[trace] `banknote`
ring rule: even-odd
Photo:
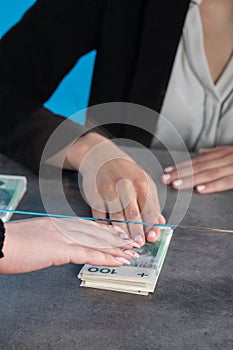
[[[13,210],[16,208],[22,197],[26,191],[27,181],[26,177],[22,176],[2,175],[0,175],[0,209],[6,210]],[[5,222],[9,220],[12,215],[12,213],[0,212],[0,218]]]
[[[159,239],[154,243],[147,243],[142,247],[134,250],[139,253],[140,257],[139,259],[133,258],[130,261],[130,265],[124,265],[120,267],[110,267],[86,265],[81,269],[78,276],[82,281],[81,286],[86,287],[118,291],[146,295],[150,292],[154,292],[155,287],[169,246],[173,231],[169,228],[162,228]]]

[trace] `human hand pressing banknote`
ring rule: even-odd
[[[4,257],[0,259],[0,273],[22,273],[42,269],[47,267],[70,263],[81,264],[87,263],[96,265],[117,266],[129,263],[128,261],[136,254],[131,250],[133,246],[139,247],[135,242],[121,238],[122,232],[116,229],[115,230],[103,224],[88,222],[81,219],[66,219],[44,218],[38,218],[27,220],[15,221],[5,224],[6,233],[3,248]]]
[[[93,216],[101,219],[106,218],[108,213],[110,219],[157,223],[164,224],[165,220],[161,213],[156,184],[148,174],[127,154],[123,151],[110,140],[98,134],[91,133],[84,136],[74,143],[67,153],[67,157],[65,163],[68,168],[79,170],[83,178],[83,185],[85,198],[92,209]],[[152,227],[140,225],[129,225],[122,223],[117,223],[128,235],[132,239],[136,241],[142,246],[146,240],[150,242],[154,242],[158,239],[160,231],[160,227]]]

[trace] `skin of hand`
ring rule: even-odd
[[[16,221],[5,224],[6,232],[3,248],[4,257],[0,259],[0,273],[10,274],[17,273],[23,273],[41,269],[51,266],[63,265],[68,263],[101,265],[112,266],[120,266],[125,263],[132,257],[138,257],[138,254],[131,250],[134,244],[131,240],[126,240],[121,237],[119,231],[102,224],[86,222],[80,219],[74,219],[71,224],[69,220],[45,218],[38,218],[26,220]],[[76,230],[74,237],[74,226]]]
[[[160,213],[160,206],[156,186],[154,182],[142,168],[138,166],[136,162],[112,142],[103,136],[95,133],[90,133],[80,139],[72,145],[67,154],[65,164],[65,168],[79,170],[83,177],[83,185],[85,196],[88,200],[89,204],[92,208],[92,213],[94,217],[105,218],[108,212],[111,219],[148,222],[161,224],[165,224],[165,219]],[[160,232],[160,228],[151,227],[139,225],[129,225],[117,223],[130,237],[142,246],[145,242],[145,237],[149,242],[153,242],[157,240]]]
[[[213,148],[207,148],[199,149],[198,156],[191,161],[181,163],[177,165],[168,167],[164,169],[164,174],[162,177],[162,182],[173,187],[175,189],[186,189],[194,187],[199,194],[203,194],[226,191],[232,189],[233,189],[233,146],[220,146]]]

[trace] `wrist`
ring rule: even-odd
[[[72,170],[78,170],[82,161],[84,158],[92,148],[99,144],[108,140],[107,138],[99,134],[92,132],[94,133],[89,133],[84,136],[83,136],[76,141],[70,146],[66,156],[64,164],[64,168]]]

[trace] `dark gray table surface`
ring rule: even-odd
[[[233,349],[233,234],[177,230],[174,233],[165,262],[155,292],[147,297],[129,294],[81,288],[76,276],[81,266],[68,265],[20,275],[0,275],[0,300],[1,320],[0,329],[0,349],[8,350],[19,349],[63,349],[67,350],[80,349],[136,349]],[[183,224],[216,227],[233,228],[232,206],[233,191],[228,192],[202,196],[194,193]],[[19,165],[0,156],[1,173],[26,175],[28,179],[28,190],[18,209],[41,211],[43,207],[40,199],[37,176],[32,174]],[[83,202],[75,185],[74,175],[66,174],[64,184],[66,193],[79,215],[90,215],[89,207]],[[164,212],[168,215],[172,208],[176,192],[168,187],[168,194]],[[164,165],[170,164],[166,155],[163,151],[157,155]],[[56,192],[52,185],[49,186],[51,201],[56,201]],[[21,218],[16,215],[14,219]]]

